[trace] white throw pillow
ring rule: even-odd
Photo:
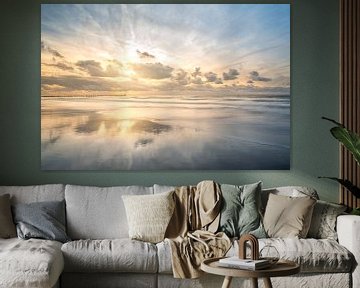
[[[129,238],[154,243],[161,242],[164,238],[165,233],[173,213],[175,205],[175,202],[173,196],[174,191],[152,195],[126,195],[122,196],[126,212],[129,229]]]

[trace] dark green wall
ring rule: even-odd
[[[179,185],[184,184],[193,184],[204,179],[214,179],[222,183],[234,183],[242,184],[262,179],[265,187],[284,185],[306,185],[315,187],[319,192],[323,200],[338,201],[338,185],[329,181],[316,178],[320,175],[337,176],[339,167],[338,160],[338,147],[336,141],[332,139],[328,130],[331,126],[320,118],[324,115],[338,119],[339,64],[338,27],[338,0],[292,0],[291,86],[292,140],[291,171],[168,171],[128,172],[117,171],[99,172],[48,172],[40,170],[40,3],[56,3],[56,1],[20,0],[3,0],[0,5],[1,52],[0,105],[0,185],[23,185],[45,183],[68,183],[100,186],[141,184],[150,186],[154,183]],[[240,3],[290,3],[286,1],[272,0],[270,1],[236,1]],[[105,3],[104,1],[61,1],[61,3]],[[121,3],[121,1],[105,1],[109,3]],[[218,1],[206,1],[206,3],[221,3]],[[160,1],[150,1],[154,3],[163,3]]]

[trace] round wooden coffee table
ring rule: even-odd
[[[272,288],[270,277],[289,276],[300,272],[300,266],[294,262],[286,260],[280,260],[269,268],[258,270],[248,270],[233,268],[224,267],[220,266],[218,260],[222,258],[212,258],[203,261],[201,265],[201,270],[211,274],[221,275],[225,277],[222,288],[229,288],[233,277],[252,278],[253,288],[258,288],[258,278],[263,278],[264,282],[266,288]]]

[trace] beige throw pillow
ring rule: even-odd
[[[17,236],[16,231],[15,224],[14,224],[12,215],[11,210],[10,198],[9,194],[5,194],[5,195],[0,196],[0,238],[12,238]]]
[[[302,238],[306,238],[310,225],[312,214],[316,200],[310,197],[292,197],[270,194],[269,199],[267,204],[263,221],[264,227],[269,237],[290,238],[297,237]]]
[[[174,210],[175,204],[173,196],[173,191],[164,193],[152,195],[126,195],[122,196],[126,212],[129,229],[129,238],[154,243],[161,242],[164,238],[165,233],[169,222],[172,216]]]

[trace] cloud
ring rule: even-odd
[[[105,70],[102,67],[100,63],[94,60],[81,60],[74,64],[82,70],[86,72],[91,76],[98,77],[116,77],[120,75],[119,70],[118,70],[121,65],[121,63],[116,60],[110,60],[110,63],[114,63],[112,64],[108,64]]]
[[[196,67],[194,72],[190,74],[195,78],[196,78],[196,77],[201,75],[200,68],[201,67]]]
[[[67,71],[72,71],[75,69],[71,66],[67,65],[68,64],[61,62],[59,62],[55,64],[48,64],[44,63],[44,65],[52,67],[55,67],[62,70]]]
[[[223,82],[221,78],[217,78],[214,83],[217,84],[223,84]]]
[[[44,43],[44,41],[41,41],[41,50],[49,53],[56,57],[60,58],[64,58],[64,57],[61,53],[54,49]]]
[[[237,69],[235,69],[231,68],[230,70],[229,68],[229,72],[223,72],[223,78],[225,81],[228,80],[232,80],[237,79],[238,75],[240,75],[240,74]]]
[[[171,78],[171,73],[175,69],[169,66],[166,66],[160,63],[147,63],[145,64],[133,64],[132,66],[136,73],[142,77],[152,79],[162,79]]]
[[[280,76],[278,77],[277,77],[273,79],[272,80],[273,83],[277,83],[275,84],[281,86],[286,87],[290,86],[290,78],[286,76]]]
[[[194,84],[200,85],[204,83],[203,82],[201,78],[202,77],[196,77],[190,81]]]
[[[257,50],[251,51],[242,55],[231,61],[229,61],[233,64],[225,66],[224,68],[232,67],[235,65],[239,65],[243,64],[243,59],[244,59],[250,56],[259,54],[276,49],[282,47],[282,44],[278,45],[275,45],[262,48]]]
[[[221,78],[218,78],[217,74],[213,72],[208,72],[204,74],[204,75],[207,80],[207,82],[212,82],[216,84],[223,84],[223,82]]]
[[[137,53],[140,58],[155,58],[155,56],[145,51],[143,52],[139,51],[141,50],[136,50]]]
[[[250,79],[254,81],[259,81],[268,82],[272,80],[271,78],[261,77],[257,71],[254,71],[250,72]]]
[[[112,60],[108,60],[110,66],[111,64],[116,65],[118,66],[121,67],[123,66],[121,62],[115,59],[110,59]]]
[[[177,83],[177,84],[181,85],[185,85],[189,84],[189,80],[188,73],[182,69],[180,69],[176,71],[175,75],[173,75],[171,79]]]
[[[210,72],[205,73],[204,75],[208,82],[215,82],[217,79],[218,78],[216,73]]]
[[[42,88],[54,86],[62,88],[59,90],[68,91],[84,90],[93,91],[109,91],[114,90],[114,83],[101,79],[88,77],[68,76],[55,77],[51,76],[41,76],[41,82]]]

